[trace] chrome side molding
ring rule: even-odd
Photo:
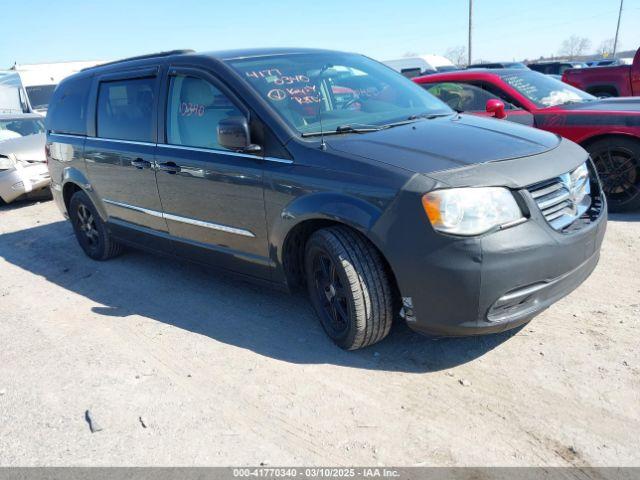
[[[162,212],[108,199],[104,199],[103,202],[109,204],[157,217],[197,226],[211,229],[237,235],[254,238],[255,234],[248,230],[230,226],[204,221]]]

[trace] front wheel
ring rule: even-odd
[[[587,147],[601,180],[604,192],[611,212],[622,212],[640,208],[640,142],[634,139],[616,138],[598,140]]]
[[[392,290],[383,260],[374,246],[358,233],[346,227],[338,226],[319,230],[312,235],[306,245],[305,266],[306,278],[310,299],[326,333],[339,347],[348,350],[353,350],[365,347],[380,341],[388,335],[393,321],[393,311]]]

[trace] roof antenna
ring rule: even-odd
[[[322,105],[324,98],[323,99],[322,76],[327,70],[333,66],[329,63],[326,63],[321,69],[318,75],[318,81],[319,97],[320,101],[318,111],[321,138],[320,149],[324,151],[327,147],[325,142],[324,135],[322,119]]]

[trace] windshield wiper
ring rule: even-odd
[[[448,113],[428,113],[416,114],[409,116],[407,120],[415,120],[423,118],[426,119],[432,119],[440,117],[449,116],[454,114],[450,112]],[[458,110],[453,110],[456,111]]]
[[[455,113],[441,113],[437,114],[426,113],[422,114],[410,115],[407,119],[396,122],[383,125],[382,128],[389,128],[408,124],[413,123],[421,119],[427,119],[429,120],[441,117],[453,115]]]
[[[455,113],[424,113],[422,114],[415,114],[407,117],[407,119],[392,123],[381,125],[353,124],[347,124],[339,126],[336,129],[323,132],[306,132],[301,134],[302,137],[308,137],[326,135],[335,135],[347,133],[368,133],[412,123],[420,119],[432,119],[440,117],[453,115]]]
[[[336,128],[336,132],[341,133],[364,133],[381,130],[385,126],[373,125],[345,124],[347,125],[341,125]]]
[[[301,134],[302,137],[308,137],[326,135],[335,135],[347,133],[365,133],[377,131],[384,129],[387,126],[369,125],[347,124],[338,126],[335,130],[331,130],[323,132],[318,131],[316,132],[306,132]]]

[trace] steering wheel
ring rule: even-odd
[[[344,110],[348,109],[353,105],[357,103],[361,103],[361,99],[358,97],[354,96],[353,98],[349,100],[343,105],[342,110]]]

